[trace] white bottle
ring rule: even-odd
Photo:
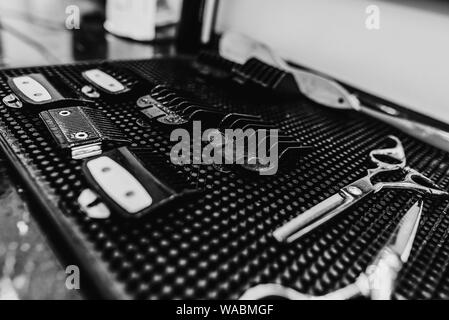
[[[106,21],[104,26],[107,31],[118,36],[129,38],[140,41],[149,41],[155,39],[157,0],[107,0],[106,7]]]

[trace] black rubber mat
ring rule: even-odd
[[[369,165],[368,154],[371,149],[381,147],[387,135],[394,134],[400,138],[405,148],[409,165],[427,175],[446,189],[449,185],[449,161],[448,154],[416,140],[382,123],[352,111],[337,111],[321,107],[303,98],[285,99],[224,85],[198,75],[187,58],[116,62],[107,64],[117,69],[128,68],[146,78],[150,84],[138,90],[147,95],[151,90],[151,86],[161,84],[223,111],[257,114],[275,123],[286,133],[307,145],[315,147],[297,165],[282,167],[275,176],[246,175],[239,171],[221,172],[212,166],[188,165],[172,169],[196,183],[203,190],[200,195],[137,221],[120,219],[113,216],[106,220],[91,220],[78,208],[77,197],[87,185],[81,171],[82,160],[72,160],[58,148],[37,114],[0,105],[0,126],[2,145],[31,192],[39,198],[44,211],[37,211],[54,222],[52,231],[61,235],[72,252],[73,262],[81,266],[90,282],[107,298],[237,298],[249,287],[259,283],[275,282],[290,286],[305,293],[321,294],[353,282],[383,245],[401,217],[416,200],[417,195],[409,191],[382,191],[368,197],[315,232],[291,245],[280,244],[272,238],[271,231],[365,174]],[[425,210],[410,259],[401,273],[395,298],[449,298],[449,241],[448,236],[449,218],[445,211],[446,201],[430,199],[425,202]],[[142,117],[136,105],[137,96],[130,95],[119,101],[113,99],[99,100],[95,106],[117,125],[132,142],[130,147],[147,148],[168,158],[170,150],[169,132],[160,125],[141,126]],[[0,97],[10,94],[5,77],[37,72],[56,78],[77,90],[82,82],[81,71],[98,66],[94,62],[71,65],[3,70],[0,76]],[[132,86],[139,79],[127,79]]]

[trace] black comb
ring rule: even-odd
[[[201,75],[206,76],[210,76],[217,79],[221,79],[230,78],[232,73],[233,69],[240,65],[226,59],[222,57],[217,53],[206,51],[202,51],[198,56],[193,66]]]
[[[232,71],[234,75],[233,80],[237,83],[243,85],[247,84],[282,93],[289,94],[299,94],[300,92],[295,79],[292,74],[267,64],[255,58],[251,58],[244,64],[240,66],[235,66]]]
[[[184,199],[199,192],[194,183],[179,174],[177,169],[167,158],[146,149],[130,149],[126,147],[109,151],[98,157],[86,160],[83,165],[83,172],[91,188],[83,190],[78,199],[80,206],[87,215],[92,218],[108,218],[111,212],[115,212],[126,218],[139,218],[153,212],[163,206],[169,205],[180,199]]]

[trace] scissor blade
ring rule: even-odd
[[[410,254],[420,221],[422,213],[423,204],[422,200],[419,200],[411,207],[401,220],[399,224],[396,228],[386,245],[400,256],[402,262],[404,263],[407,261]]]
[[[296,240],[314,228],[330,218],[336,213],[340,212],[347,207],[349,200],[339,193],[337,193],[316,205],[302,214],[294,218],[274,231],[273,234],[274,238],[280,242],[285,242],[290,243]]]
[[[295,241],[320,226],[324,223],[336,216],[375,190],[375,189],[370,180],[370,174],[340,189],[339,192],[319,203],[298,216],[292,219],[280,227],[276,229],[273,233],[274,238],[280,242],[285,242],[290,243]]]

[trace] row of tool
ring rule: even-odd
[[[344,187],[340,191],[275,229],[272,233],[272,238],[285,245],[289,245],[299,240],[340,214],[368,195],[386,189],[412,190],[422,197],[431,197],[448,198],[448,192],[439,187],[427,177],[406,165],[405,151],[399,139],[389,135],[388,140],[390,146],[383,149],[377,149],[370,152],[370,160],[377,166],[369,170],[366,176]],[[413,204],[402,218],[387,242],[364,272],[352,284],[322,296],[314,296],[301,293],[292,288],[276,283],[257,284],[249,289],[241,296],[241,300],[256,299],[291,299],[295,300],[342,299],[349,299],[362,296],[374,299],[390,299],[396,287],[398,275],[411,253],[423,210],[423,199]],[[277,57],[276,62],[287,67],[282,70],[267,64],[253,57],[240,64],[211,53],[201,53],[193,65],[198,73],[209,78],[245,86],[258,87],[280,93],[296,94],[308,92],[307,96],[313,100],[327,106],[340,106],[346,99],[326,100],[320,101],[327,96],[319,93],[318,83],[323,81],[318,76],[317,81],[308,81],[304,78],[298,83],[292,74],[288,73],[289,67]],[[398,181],[381,181],[380,174],[392,174],[401,172],[402,179]],[[270,56],[270,51],[260,44],[254,50]],[[238,37],[236,42],[232,34],[222,42],[238,43],[242,40]],[[233,46],[228,46],[220,49],[239,51]],[[235,52],[228,52],[228,56],[233,56]]]
[[[89,187],[81,192],[78,199],[81,209],[92,218],[109,218],[113,212],[123,217],[139,218],[152,213],[175,200],[184,199],[201,192],[182,179],[174,183],[179,177],[167,159],[146,149],[129,149],[130,141],[96,105],[95,99],[101,98],[105,100],[138,97],[136,105],[142,116],[141,125],[146,128],[188,128],[196,121],[200,121],[204,128],[214,129],[208,142],[216,147],[225,146],[235,141],[227,141],[226,130],[253,130],[252,134],[261,130],[278,130],[276,126],[256,115],[226,112],[221,108],[205,105],[164,86],[145,88],[145,82],[127,81],[126,72],[109,71],[104,67],[84,70],[81,75],[85,82],[78,91],[70,93],[70,88],[41,74],[30,74],[8,78],[8,83],[12,92],[3,98],[3,104],[20,112],[37,112],[60,148],[67,151],[70,159],[83,159],[82,171]],[[404,148],[398,138],[389,136],[387,148],[372,150],[369,155],[376,167],[369,170],[366,176],[344,187],[335,194],[272,231],[272,238],[285,245],[295,242],[346,210],[368,195],[384,189],[396,189],[416,191],[421,198],[428,196],[447,198],[448,192],[439,187],[427,177],[407,166]],[[366,271],[357,280],[355,284],[322,297],[311,297],[277,284],[260,284],[248,290],[241,298],[248,299],[269,297],[300,298],[348,298],[359,295],[375,298],[390,298],[395,286],[398,273],[410,255],[422,212],[422,202],[417,202],[404,216],[385,247]],[[231,77],[235,83],[245,84],[249,82],[266,88],[277,89],[288,77],[274,70],[262,68],[259,61],[250,61],[244,66],[231,66]],[[276,135],[279,159],[298,158],[303,147],[294,137],[280,133]],[[240,167],[248,171],[259,172],[268,169],[256,162],[250,162],[257,152],[236,154],[245,160]],[[398,181],[379,181],[378,175],[400,172],[403,177]],[[267,135],[264,140],[256,142],[258,147],[272,139]],[[105,143],[112,143],[115,147],[111,150],[104,150]],[[169,174],[175,175],[175,179],[166,179]]]
[[[62,106],[85,105],[95,105],[95,101],[100,98],[104,101],[112,100],[116,102],[135,94],[144,89],[145,85],[142,81],[136,80],[134,75],[131,71],[116,67],[108,63],[104,63],[95,68],[85,70],[81,72],[79,82],[76,87],[71,83],[65,79],[63,75],[55,74],[32,73],[24,75],[8,77],[7,82],[12,92],[1,99],[7,107],[19,109],[23,108],[28,112]]]
[[[89,187],[81,192],[78,198],[79,207],[91,218],[104,219],[115,213],[119,216],[127,218],[139,218],[175,201],[200,192],[184,176],[177,174],[176,168],[164,156],[147,149],[130,148],[131,141],[99,107],[99,97],[103,103],[127,101],[139,96],[148,89],[148,83],[129,70],[119,68],[106,63],[96,68],[81,71],[76,88],[73,83],[66,83],[62,75],[35,73],[10,77],[6,80],[12,92],[2,98],[5,106],[30,115],[38,115],[45,125],[58,147],[65,152],[69,159],[83,160],[82,173]]]
[[[276,125],[264,120],[258,115],[228,112],[218,107],[206,106],[190,99],[175,91],[164,86],[156,86],[150,93],[138,99],[137,104],[143,117],[150,123],[159,123],[162,127],[171,129],[179,127],[186,128],[191,128],[195,121],[200,122],[202,129],[213,129],[208,138],[208,142],[217,150],[222,150],[228,147],[232,147],[232,156],[223,151],[224,159],[223,163],[240,164],[239,168],[252,172],[261,173],[270,169],[270,165],[258,158],[259,151],[262,147],[269,153],[276,149],[278,163],[296,162],[305,151],[310,150],[310,146],[305,146],[293,137],[282,133]],[[243,146],[240,153],[236,146],[240,141]],[[143,122],[141,126],[146,126],[148,122]],[[230,156],[234,159],[226,159]],[[232,132],[232,137],[228,134]],[[261,136],[262,131],[264,136]]]
[[[11,92],[2,98],[4,105],[28,114],[38,114],[47,127],[58,146],[65,151],[72,159],[83,159],[101,154],[106,143],[114,144],[118,146],[129,143],[129,139],[97,108],[99,99],[104,102],[112,101],[116,102],[128,99],[133,95],[139,95],[146,85],[143,81],[135,81],[136,77],[127,70],[123,70],[106,63],[97,67],[81,71],[76,85],[65,80],[64,76],[54,73],[50,74],[34,73],[8,77],[7,82]]]
[[[158,124],[165,128],[189,127],[195,121],[200,121],[204,129],[211,128],[215,129],[208,142],[218,149],[234,144],[226,135],[226,130],[252,130],[250,135],[240,139],[248,141],[261,130],[269,132],[277,127],[256,115],[225,112],[224,108],[204,105],[164,86],[157,86],[150,90],[152,86],[128,70],[123,70],[108,64],[102,64],[97,68],[82,70],[75,88],[73,83],[68,83],[54,75],[35,73],[11,77],[7,81],[12,92],[3,98],[4,105],[22,112],[37,114],[43,122],[59,148],[65,151],[69,158],[79,160],[83,159],[83,174],[90,187],[82,192],[78,199],[81,208],[92,218],[107,218],[113,211],[124,217],[142,217],[164,205],[199,191],[187,183],[177,188],[167,182],[166,175],[160,175],[158,168],[148,168],[147,164],[152,162],[161,155],[153,154],[151,160],[142,160],[142,149],[138,152],[129,148],[131,141],[98,107],[98,99],[106,103],[138,98],[135,105],[144,118],[139,123],[147,128]],[[248,172],[260,173],[270,168],[257,158],[259,149],[262,145],[277,148],[279,155],[278,161],[297,160],[303,147],[294,137],[276,133],[275,147],[269,143],[273,138],[268,134],[259,142],[252,153],[245,152],[250,148],[245,148],[229,161],[228,167],[235,167],[234,163],[238,163],[238,167]],[[165,158],[165,165],[160,167],[171,167],[171,171],[175,171],[169,160]],[[149,95],[140,95],[150,89]],[[221,166],[216,166],[220,170],[224,170]]]

